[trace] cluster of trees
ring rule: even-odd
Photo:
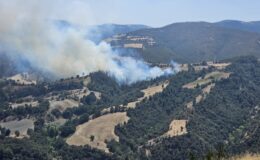
[[[44,115],[49,108],[49,101],[42,100],[44,101],[39,101],[39,105],[36,107],[27,106],[23,106],[12,109],[8,104],[4,104],[0,105],[0,106],[2,109],[2,111],[0,113],[0,120],[2,120],[7,117],[10,116],[14,116],[20,118],[27,117],[28,115],[37,117],[41,116],[40,117]]]

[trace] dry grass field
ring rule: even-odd
[[[82,146],[87,144],[94,148],[96,148],[102,150],[106,152],[110,152],[109,151],[105,142],[108,141],[115,139],[113,140],[119,141],[119,137],[114,133],[115,126],[126,123],[129,119],[129,117],[127,117],[126,112],[118,112],[120,113],[115,113],[104,115],[95,119],[89,121],[81,125],[77,126],[76,131],[73,135],[66,140],[66,141],[69,145]]]
[[[206,87],[202,89],[202,92],[205,94],[209,94],[211,90],[211,89],[215,87],[215,83],[213,83],[206,86]]]
[[[13,109],[16,108],[23,106],[24,106],[28,105],[26,106],[37,107],[39,105],[38,101],[31,101],[33,102],[29,102],[17,103],[11,103],[10,105]]]
[[[213,83],[206,86],[206,87],[202,89],[202,93],[204,94],[199,94],[195,99],[196,104],[200,103],[201,101],[205,99],[208,94],[210,93],[211,89],[215,87],[215,83]],[[193,109],[193,101],[192,101],[188,103],[187,102],[186,107],[191,110]]]
[[[212,66],[220,70],[224,69],[228,66],[232,64],[230,63],[212,63],[210,64],[208,63],[209,66]]]
[[[129,108],[135,108],[137,103],[141,102],[143,99],[148,98],[151,96],[155,95],[157,93],[161,93],[169,84],[169,82],[167,81],[158,85],[152,86],[151,86],[145,89],[141,90],[144,94],[144,96],[140,98],[138,98],[138,100],[133,102],[129,102],[126,107]]]
[[[141,43],[131,43],[127,44],[124,44],[124,48],[135,48],[142,49],[143,48],[143,44]]]
[[[87,144],[94,148],[96,148],[102,150],[106,152],[109,152],[107,146],[105,142],[113,139],[117,141],[119,141],[119,137],[115,135],[114,130],[115,126],[119,124],[122,124],[128,121],[129,119],[126,114],[126,112],[120,112],[118,113],[107,114],[97,118],[91,120],[81,125],[77,126],[76,132],[70,137],[68,138],[66,142],[70,145],[82,146]],[[130,102],[124,107],[129,108],[135,108],[137,103],[141,102],[144,98],[147,98],[154,95],[154,94],[162,92],[168,85],[170,83],[167,81],[158,85],[152,86],[151,86],[143,90],[144,96],[140,98],[133,102]],[[110,112],[111,107],[102,110],[103,115],[104,114]]]
[[[202,85],[207,84],[211,82],[213,81],[211,80],[216,80],[227,79],[230,75],[230,73],[216,71],[214,72],[209,73],[203,78],[199,77],[201,78],[199,78],[195,81],[184,85],[183,88],[192,89],[194,89],[198,84],[199,86]]]
[[[169,128],[169,129],[165,134],[164,136],[168,136],[171,137],[183,135],[188,133],[186,128],[187,120],[173,120],[170,125]]]
[[[258,154],[246,154],[242,156],[237,156],[230,159],[231,160],[260,160],[260,155]]]
[[[141,91],[144,93],[144,97],[146,97],[153,96],[154,94],[162,92],[169,84],[169,82],[167,81],[158,85],[149,87]]]
[[[30,129],[34,129],[34,121],[31,119],[23,119],[19,121],[17,120],[10,121],[6,122],[2,122],[0,123],[1,127],[3,127],[7,128],[11,130],[11,132],[10,136],[14,137],[15,133],[15,131],[19,131],[20,133],[20,137],[24,137],[27,136],[27,130]]]
[[[29,79],[29,75],[25,74],[27,75],[20,74],[16,74],[18,75],[15,75],[6,79],[10,80],[14,80],[17,84],[21,84],[28,85],[34,84],[38,83],[34,80]]]
[[[79,103],[79,102],[76,101],[71,99],[64,99],[66,100],[57,101],[53,100],[55,101],[50,101],[50,105],[48,113],[49,112],[52,110],[57,108],[58,109],[62,112],[66,110],[67,108],[78,107]]]

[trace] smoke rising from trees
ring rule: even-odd
[[[77,0],[73,1],[69,0],[46,0],[42,1],[26,0],[12,0],[8,1],[2,0],[0,2],[0,52],[4,52],[12,56],[21,56],[25,58],[35,67],[52,73],[59,77],[64,77],[84,73],[86,74],[97,71],[103,71],[116,78],[116,81],[130,84],[140,80],[145,80],[168,74],[172,74],[174,71],[170,69],[163,70],[157,67],[150,67],[142,61],[129,57],[121,56],[112,50],[110,46],[103,42],[96,44],[87,38],[86,35],[87,26],[93,23],[95,18],[91,13],[91,9],[85,1]],[[55,20],[64,20],[78,27],[70,27],[65,29],[61,29],[54,24]]]

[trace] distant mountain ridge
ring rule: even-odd
[[[169,62],[172,60],[182,63],[199,62],[205,60],[218,60],[235,57],[236,56],[249,55],[253,55],[260,58],[260,34],[253,31],[259,29],[257,22],[245,24],[231,21],[223,21],[218,23],[196,22],[175,23],[159,28],[149,28],[130,32],[123,36],[114,38],[108,42],[113,46],[124,48],[131,48],[136,50],[146,61],[153,62]],[[233,25],[236,23],[240,24],[244,27]],[[250,26],[252,27],[245,27]]]
[[[217,26],[233,29],[244,30],[244,31],[255,32],[260,33],[260,21],[256,21],[246,22],[234,20],[225,20],[223,21],[222,21],[215,23]]]
[[[122,34],[135,31],[142,29],[147,29],[152,27],[150,27],[145,25],[133,24],[126,25],[114,24],[103,24],[101,25],[91,26],[90,29],[89,34],[89,38],[94,41],[98,43],[104,39],[111,37],[114,35],[118,34]]]

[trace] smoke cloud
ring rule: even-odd
[[[24,57],[34,66],[49,72],[53,73],[59,77],[65,77],[83,73],[88,74],[97,71],[103,71],[116,78],[117,81],[130,84],[140,80],[145,80],[168,74],[172,74],[175,70],[169,69],[163,70],[157,67],[150,67],[142,61],[129,57],[121,56],[117,53],[113,51],[109,45],[103,42],[97,44],[86,38],[86,28],[95,22],[95,17],[91,13],[91,9],[85,1],[77,0],[46,0],[42,1],[28,0],[0,0],[0,52],[4,52],[9,54],[12,56],[18,55]],[[64,29],[57,27],[54,22],[57,20],[64,20],[78,27],[71,27]]]

